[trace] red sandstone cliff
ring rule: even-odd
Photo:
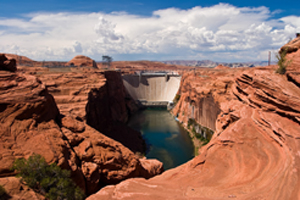
[[[98,199],[126,199],[130,200],[139,199],[147,200],[184,199],[210,200],[231,198],[240,199],[268,199],[272,200],[291,199],[300,199],[300,158],[299,154],[300,148],[300,83],[299,50],[287,56],[293,59],[285,75],[275,74],[277,66],[248,69],[233,69],[223,70],[213,69],[184,75],[179,93],[181,97],[173,112],[178,115],[178,119],[186,123],[188,118],[194,117],[196,121],[215,130],[212,140],[205,146],[200,149],[200,155],[187,163],[174,169],[169,170],[160,175],[148,180],[140,179],[133,179],[127,180],[115,186],[108,186],[88,198],[89,200]]]
[[[74,68],[66,72],[60,71],[41,71],[37,74],[34,74],[47,86],[49,93],[53,95],[60,111],[64,115],[70,115],[85,122],[107,136],[120,142],[134,152],[144,152],[145,145],[140,133],[124,125],[127,121],[130,114],[134,113],[138,108],[126,91],[123,85],[121,76],[119,72],[103,72],[99,70],[84,68]]]
[[[154,160],[146,160],[140,159],[131,151],[120,143],[106,136],[85,123],[80,117],[72,114],[61,115],[53,97],[49,93],[46,86],[37,77],[23,73],[13,73],[4,71],[0,71],[0,178],[0,182],[8,192],[12,198],[17,199],[21,196],[28,199],[39,199],[33,191],[24,193],[21,186],[17,189],[10,186],[15,182],[14,177],[9,177],[15,174],[9,169],[15,159],[23,157],[27,158],[34,153],[42,155],[50,163],[56,162],[60,166],[65,169],[71,170],[71,175],[74,180],[87,194],[91,194],[99,190],[104,185],[117,183],[125,179],[135,177],[142,177],[149,178],[161,172],[163,168],[161,162]],[[103,80],[99,80],[100,84],[99,89],[102,86]],[[100,122],[103,118],[98,119]]]

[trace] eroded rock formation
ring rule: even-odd
[[[33,154],[39,154],[43,156],[49,164],[55,162],[60,166],[65,169],[71,170],[71,175],[74,180],[87,194],[91,194],[97,191],[102,187],[108,184],[114,184],[128,178],[137,177],[143,177],[148,178],[162,172],[163,168],[160,162],[150,161],[146,165],[144,160],[140,160],[134,153],[120,143],[108,137],[86,124],[82,118],[72,113],[65,113],[65,115],[61,115],[53,97],[49,94],[46,86],[37,77],[23,73],[15,73],[0,71],[0,173],[0,177],[7,177],[15,174],[10,168],[15,159],[23,157],[27,158]],[[53,82],[54,86],[60,79],[59,78]],[[13,195],[11,190],[8,195]],[[104,80],[100,82],[100,87]]]
[[[154,199],[158,200],[169,199],[226,199],[231,198],[252,200],[257,199],[300,199],[299,187],[300,183],[300,158],[299,154],[300,146],[300,81],[299,76],[300,72],[299,63],[299,50],[287,56],[293,59],[285,76],[275,73],[277,66],[234,70],[236,69],[209,70],[186,74],[183,79],[179,93],[180,99],[173,112],[178,115],[178,119],[186,123],[188,118],[193,117],[200,123],[213,128],[215,132],[211,141],[199,150],[200,155],[187,163],[148,180],[142,179],[133,179],[127,180],[115,186],[107,186],[87,199],[126,199],[130,200],[141,199],[147,200]],[[212,108],[212,112],[202,111],[207,105]]]

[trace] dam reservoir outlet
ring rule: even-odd
[[[141,132],[145,140],[147,145],[146,158],[153,158],[157,159],[163,163],[165,169],[173,168],[182,164],[188,161],[194,157],[194,147],[192,142],[187,132],[179,124],[167,110],[155,109],[147,109],[138,112],[129,119],[128,125],[132,128],[136,130]]]

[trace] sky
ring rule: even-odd
[[[108,1],[96,0],[9,0],[0,0],[0,52],[22,55],[38,61],[46,60],[67,61],[78,55],[86,55],[97,61],[101,61],[103,55],[109,55],[115,60],[151,60],[155,61],[174,60],[210,60],[222,62],[266,61],[270,50],[273,58],[280,47],[295,37],[296,32],[300,32],[300,6],[295,5],[295,1],[287,0],[283,1],[275,0],[254,0],[250,1],[230,0],[222,2],[211,0],[202,1],[188,0],[176,0],[172,1],[160,0],[145,1],[133,0],[112,0]]]

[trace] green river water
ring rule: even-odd
[[[147,147],[146,158],[155,158],[163,162],[165,169],[173,168],[188,161],[194,157],[194,147],[192,142],[187,132],[184,130],[167,110],[151,109],[140,111],[131,117],[128,123],[130,127],[142,133],[143,137],[146,141]]]

